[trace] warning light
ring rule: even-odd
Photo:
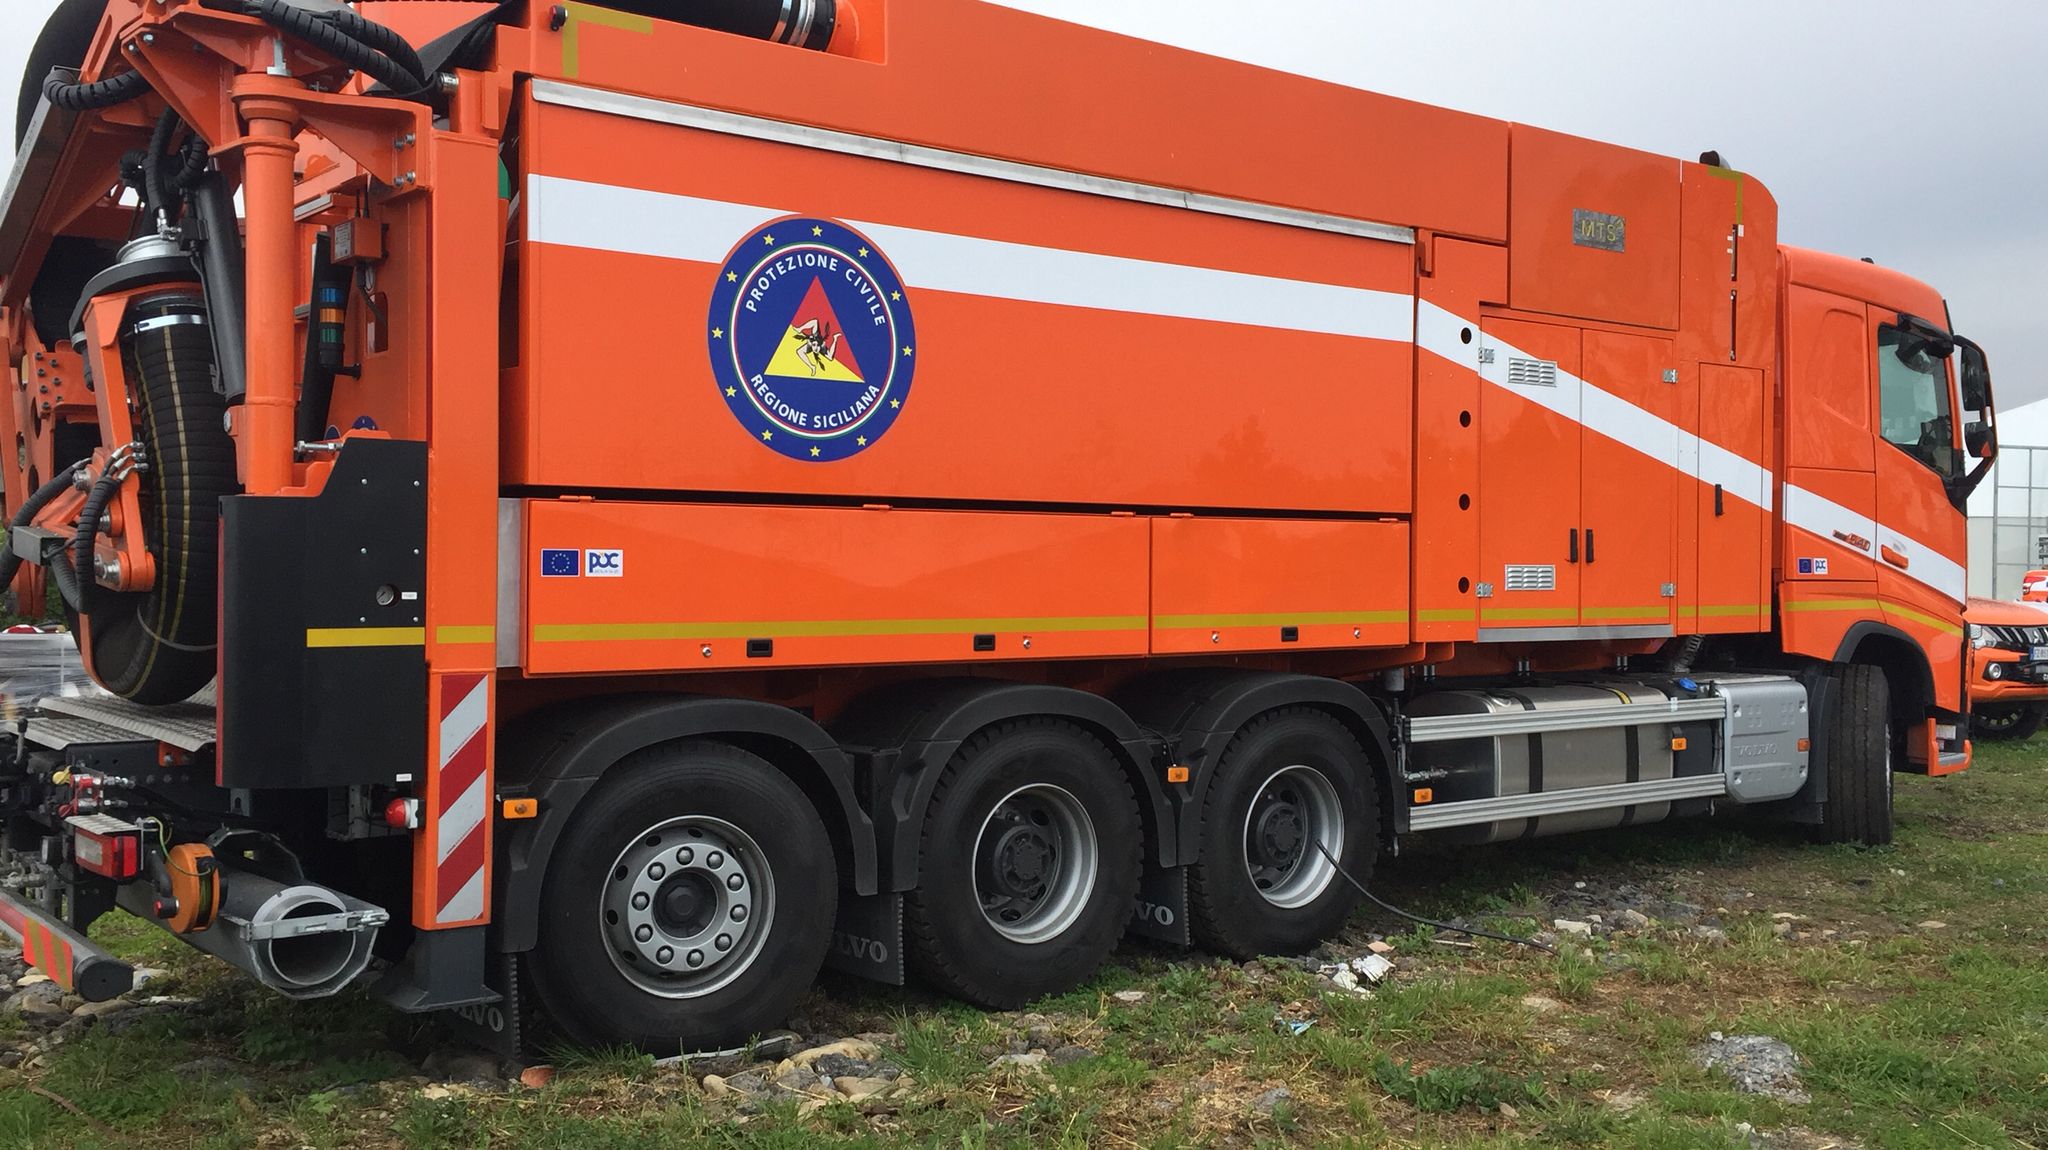
[[[1182,765],[1174,765],[1167,768],[1167,782],[1175,784],[1187,783],[1191,776],[1190,768]]]
[[[1413,793],[1413,803],[1417,806],[1433,802],[1434,796],[1433,788],[1418,788]]]
[[[509,820],[535,819],[538,812],[538,801],[532,798],[505,799],[501,805],[502,817]]]
[[[419,803],[417,799],[407,798],[394,798],[384,807],[383,818],[387,825],[396,829],[416,829],[419,824]]]
[[[1811,742],[1810,738],[1799,738],[1796,745],[1799,752],[1806,752],[1810,750]]]
[[[1688,749],[1689,743],[1687,738],[1682,736],[1674,736],[1670,742],[1670,749],[1675,752],[1682,752]]]

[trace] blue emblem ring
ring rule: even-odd
[[[790,458],[808,462],[833,462],[865,451],[893,426],[907,404],[918,351],[910,308],[900,276],[871,241],[839,221],[792,216],[761,227],[738,243],[721,267],[709,310],[707,336],[713,379],[727,407],[755,441]]]

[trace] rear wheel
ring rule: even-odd
[[[1892,792],[1893,745],[1888,684],[1880,668],[1862,665],[1839,666],[1834,672],[1827,722],[1827,761],[1824,765],[1828,790],[1818,837],[1826,842],[1884,845],[1892,841],[1893,825]]]
[[[629,1044],[656,1054],[732,1047],[779,1024],[810,985],[823,962],[836,912],[837,876],[829,839],[817,812],[794,784],[763,759],[723,744],[689,742],[644,751],[618,764],[580,805],[557,847],[543,888],[539,945],[534,956],[534,984],[551,1019],[565,1034],[586,1045]]]
[[[1236,734],[1219,761],[1204,801],[1199,861],[1189,869],[1190,927],[1202,946],[1240,959],[1262,954],[1300,954],[1341,928],[1356,904],[1358,893],[1336,868],[1363,883],[1369,879],[1377,848],[1377,802],[1368,760],[1352,733],[1328,715],[1312,710],[1287,710],[1261,716]]]
[[[1973,712],[1972,732],[1978,738],[1995,741],[2024,741],[2039,731],[2043,721],[2042,708],[2036,705],[2009,704],[1981,706]]]
[[[987,1008],[1011,1009],[1042,996],[1070,990],[1091,975],[1118,942],[1130,916],[1139,883],[1143,834],[1131,788],[1104,744],[1074,725],[1050,719],[1008,723],[978,735],[957,753],[938,784],[924,825],[920,888],[905,900],[909,962],[922,978],[956,997]]]

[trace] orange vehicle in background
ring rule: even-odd
[[[1891,268],[1780,245],[1771,192],[1712,152],[1686,161],[1290,76],[965,0],[514,0],[505,4],[304,0],[64,0],[23,85],[20,158],[0,211],[0,359],[13,367],[4,581],[55,585],[104,699],[54,699],[0,739],[0,811],[9,829],[0,918],[35,963],[86,999],[127,987],[127,969],[83,933],[118,905],[297,998],[328,996],[366,973],[401,1010],[445,1012],[510,1049],[536,1006],[570,1039],[664,1051],[734,1046],[780,1022],[823,965],[1003,1009],[1080,985],[1126,932],[1237,956],[1302,953],[1345,923],[1376,858],[1417,834],[1479,844],[1745,807],[1840,843],[1890,840],[1892,772],[1950,775],[1970,764],[1964,505],[1997,454],[1989,366],[1934,288]]]
[[[1967,607],[1968,636],[1972,652],[1971,705],[1974,732],[1979,738],[2024,740],[2039,730],[2048,701],[2048,609],[2025,602],[2020,603],[1971,597]]]
[[[2048,570],[2037,569],[2026,572],[2022,580],[2022,588],[2021,600],[2027,602],[2048,602]]]

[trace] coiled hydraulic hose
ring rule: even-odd
[[[84,593],[93,671],[103,687],[135,702],[154,705],[187,699],[214,677],[219,567],[220,500],[236,491],[234,445],[225,427],[226,402],[212,386],[213,348],[204,305],[196,291],[179,290],[139,301],[129,313],[135,327],[127,351],[142,394],[139,434],[147,459],[144,535],[155,563],[154,584],[147,592],[119,593],[96,587],[92,577],[91,548],[98,517],[88,505],[73,553],[52,569],[61,593],[68,582]]]

